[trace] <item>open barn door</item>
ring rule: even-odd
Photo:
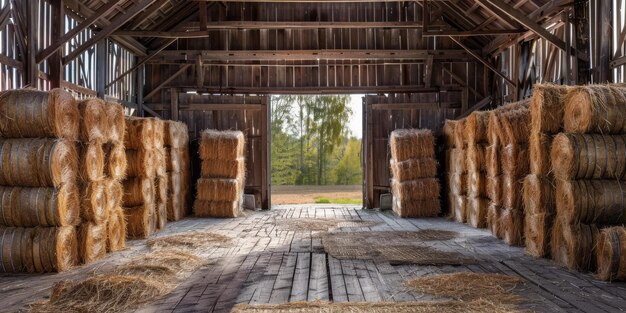
[[[389,143],[389,135],[394,129],[413,128],[428,128],[438,133],[441,129],[446,118],[453,118],[460,113],[460,105],[450,103],[445,99],[441,99],[439,93],[403,94],[385,96],[381,95],[369,95],[364,97],[363,102],[364,108],[363,112],[364,120],[363,143],[362,147],[364,182],[364,208],[380,208],[380,194],[391,192],[391,183]]]

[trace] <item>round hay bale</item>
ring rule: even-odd
[[[465,132],[467,139],[468,145],[471,146],[478,143],[488,143],[487,129],[489,118],[489,111],[473,111],[466,119],[465,128]]]
[[[390,161],[390,165],[393,178],[399,181],[405,181],[423,178],[427,178],[436,177],[437,173],[437,161],[432,158],[423,158],[421,159],[411,159],[397,162],[392,159]]]
[[[201,176],[209,178],[236,178],[240,177],[245,176],[246,171],[246,167],[245,158],[242,157],[234,160],[214,160],[202,162],[201,167]]]
[[[243,191],[241,181],[237,179],[225,179],[203,178],[197,180],[197,199],[207,201],[235,201],[240,198]]]
[[[397,161],[404,161],[409,159],[430,158],[434,158],[435,156],[434,148],[435,144],[435,139],[431,130],[427,129],[398,129],[391,132],[389,139],[391,158]]]
[[[23,89],[21,90],[9,90],[0,92],[0,136],[6,138],[63,138],[75,142],[79,137],[79,124],[80,116],[77,103],[71,93],[58,89],[54,89],[49,92],[39,91],[31,89]]]
[[[525,213],[540,214],[554,214],[556,210],[555,195],[555,189],[554,182],[547,178],[538,175],[530,174],[525,177],[523,183],[523,190],[522,188],[524,209]]]
[[[500,152],[501,164],[501,170],[504,175],[508,175],[522,178],[527,175],[530,171],[530,162],[528,146],[524,145],[518,145],[510,144],[502,147]]]
[[[392,207],[393,211],[399,216],[403,218],[435,217],[441,213],[441,206],[439,198],[422,200],[417,200],[394,198],[393,200]]]
[[[168,120],[165,121],[164,136],[165,146],[176,148],[182,148],[187,147],[189,140],[188,130],[187,125],[181,122]]]
[[[545,176],[549,175],[551,172],[551,168],[550,151],[552,143],[552,136],[542,133],[531,132],[529,144],[529,158],[530,173]]]
[[[91,182],[84,185],[81,193],[82,197],[81,206],[81,218],[84,220],[99,224],[105,223],[108,218],[107,195],[107,186],[105,181],[98,181],[94,182]]]
[[[501,176],[502,192],[502,204],[505,208],[509,209],[518,210],[522,210],[523,206],[523,178],[519,178],[509,175],[505,174]]]
[[[47,139],[26,138],[24,139],[0,139],[0,185],[7,186],[51,187],[59,187],[64,184],[75,184],[78,170],[78,153],[75,144],[67,140]]]
[[[487,170],[486,150],[487,146],[483,144],[479,144],[475,145],[469,144],[466,151],[467,155],[467,159],[466,164],[468,173],[477,172],[486,172]]]
[[[105,109],[108,131],[108,138],[107,142],[114,145],[118,145],[123,144],[126,125],[124,110],[124,108],[121,104],[114,102],[106,102]]]
[[[401,201],[408,200],[424,200],[437,199],[440,194],[440,188],[439,181],[435,178],[427,178],[423,179],[420,179],[409,181],[400,182],[394,179],[391,180],[391,187],[394,200],[395,199],[401,199]]]
[[[102,99],[94,98],[89,98],[78,102],[78,106],[80,115],[80,141],[86,143],[90,143],[95,141],[99,143],[107,142],[109,138],[109,128],[107,116],[106,105]]]
[[[597,276],[600,280],[611,281],[617,280],[620,281],[626,280],[626,228],[622,227],[609,227],[601,230],[598,237],[598,244],[596,250]]]
[[[153,160],[153,154],[156,153],[152,150],[138,149],[140,150],[125,149],[126,164],[127,162],[126,175],[128,177],[152,177],[156,175],[156,164]]]
[[[585,180],[567,181],[557,180],[556,189],[556,203],[557,213],[567,221],[572,222],[577,222],[589,224],[617,224],[626,223],[626,186],[626,182],[611,180]]]
[[[98,181],[104,179],[104,161],[105,157],[102,143],[98,142],[93,142],[88,144],[84,144],[80,146],[80,171],[82,180],[87,182],[92,181]]]
[[[589,85],[585,86],[578,86],[569,90],[565,99],[564,118],[564,128],[566,132],[575,133],[590,133],[619,134],[626,133],[626,98],[626,87],[614,85]]]
[[[455,211],[454,215],[455,221],[462,223],[466,222],[467,218],[467,211],[466,207],[467,203],[467,198],[462,195],[458,195],[460,196],[455,196],[455,205],[454,209]]]
[[[502,195],[501,176],[492,176],[494,177],[488,176],[486,178],[486,192],[487,198],[491,200],[494,204],[498,205],[502,205]]]
[[[526,143],[529,141],[530,127],[530,110],[526,107],[513,110],[503,111],[499,120],[500,130],[499,128],[500,133],[499,137],[502,145],[513,144]]]
[[[235,201],[205,201],[197,199],[194,202],[194,213],[196,217],[212,217],[229,218],[238,217],[242,211],[241,204],[239,200]]]
[[[577,223],[572,224],[558,217],[558,214],[553,223],[551,242],[551,255],[554,261],[561,265],[573,270],[577,270],[582,272],[593,271],[595,268],[595,251],[598,234],[598,228],[594,225],[581,224]]]
[[[124,212],[126,219],[126,228],[127,238],[132,239],[144,239],[151,235],[155,228],[154,222],[156,214],[154,202],[149,202],[142,205],[131,207],[125,207]]]
[[[235,160],[244,156],[245,148],[245,138],[243,132],[239,131],[221,131],[209,129],[202,131],[201,135],[199,152],[201,160],[212,160],[216,159],[227,160]]]
[[[124,212],[122,208],[118,206],[110,212],[109,217],[107,224],[107,252],[119,251],[125,249],[126,237],[126,220]]]
[[[566,180],[581,179],[602,179],[602,178],[623,180],[626,179],[626,159],[624,156],[626,153],[626,135],[577,134],[569,133],[561,133],[554,138],[551,150],[551,155],[552,167],[554,174],[557,178]]]
[[[32,228],[10,227],[0,227],[0,251],[4,251],[0,256],[0,272],[11,273],[27,272],[32,273],[59,272],[67,270],[77,264],[77,243],[75,227],[71,226],[64,227],[38,227]]]
[[[9,226],[25,227],[48,226],[72,226],[77,225],[80,221],[80,196],[75,184],[65,184],[58,189],[47,187],[10,187],[0,186],[0,225]]]
[[[469,198],[468,209],[467,208],[468,216],[468,223],[472,226],[478,228],[485,228],[487,224],[487,217],[488,207],[490,202],[489,199],[483,198]]]
[[[487,217],[486,219],[487,223],[487,227],[493,235],[500,239],[503,237],[500,231],[501,230],[500,223],[501,210],[500,206],[493,202],[490,202],[487,209]]]
[[[467,139],[465,130],[466,120],[467,119],[460,119],[462,120],[458,120],[456,128],[455,127],[454,138],[455,143],[454,145],[456,148],[463,149],[467,146]]]
[[[487,182],[488,180],[485,172],[472,172],[467,174],[468,181],[467,186],[467,194],[471,197],[480,197],[487,198]]]
[[[566,96],[571,87],[563,85],[545,84],[538,84],[533,87],[533,93],[530,104],[531,124],[532,133],[535,134],[541,133],[554,134],[558,133],[563,127],[563,112],[565,96]]]
[[[138,149],[151,150],[155,146],[154,139],[155,134],[152,119],[125,116],[126,129],[124,133],[124,144],[127,149]]]
[[[500,230],[503,236],[503,240],[509,245],[514,246],[522,246],[524,243],[524,212],[519,210],[506,209],[501,212],[500,219]]]
[[[443,129],[443,133],[444,143],[446,147],[455,148],[456,148],[456,144],[455,135],[456,127],[460,124],[458,120],[452,120],[446,119],[444,123]]]
[[[124,207],[132,207],[139,206],[145,203],[151,203],[155,202],[156,194],[153,178],[137,178],[129,178],[123,182],[123,186],[124,194],[122,202]]]
[[[123,144],[108,144],[105,148],[105,176],[117,180],[122,180],[126,177],[127,165],[126,151]]]
[[[550,238],[552,226],[554,218],[554,214],[546,213],[533,213],[525,212],[524,230],[525,244],[525,250],[527,254],[537,257],[548,257],[550,252]]]
[[[97,224],[88,222],[81,224],[78,228],[78,232],[77,236],[78,240],[78,245],[80,263],[87,264],[100,259],[106,255],[107,237],[108,232],[106,224]]]

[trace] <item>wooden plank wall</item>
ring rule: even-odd
[[[371,209],[380,207],[380,195],[390,192],[390,182],[391,176],[389,164],[390,157],[389,146],[389,136],[393,130],[407,128],[428,128],[437,133],[441,131],[445,119],[455,118],[461,111],[460,107],[452,105],[439,108],[431,104],[436,102],[443,103],[449,95],[433,93],[422,93],[420,94],[401,94],[385,96],[364,96],[365,116],[366,126],[364,134],[363,155],[365,156],[363,167],[365,180],[364,197],[364,206]]]

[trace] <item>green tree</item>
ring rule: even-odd
[[[343,152],[340,156],[338,163],[336,167],[335,184],[340,185],[357,185],[362,183],[361,150],[361,140],[352,136],[348,141]]]

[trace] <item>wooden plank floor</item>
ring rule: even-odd
[[[547,260],[525,256],[522,248],[508,246],[490,235],[488,231],[449,221],[443,218],[415,219],[401,219],[388,212],[367,211],[351,206],[340,207],[327,205],[299,205],[295,206],[279,206],[269,211],[249,213],[246,217],[231,219],[202,219],[190,218],[170,224],[158,237],[193,230],[208,230],[235,238],[231,244],[223,247],[206,247],[210,255],[208,265],[200,269],[163,299],[142,308],[137,312],[228,312],[235,303],[282,303],[292,301],[328,300],[341,302],[350,301],[409,301],[438,299],[431,296],[410,291],[403,287],[404,281],[411,278],[440,273],[464,271],[500,273],[520,276],[529,281],[521,291],[529,301],[523,306],[531,311],[546,312],[617,312],[626,310],[626,283],[608,283],[595,280],[592,275],[568,271]],[[431,243],[438,248],[476,258],[480,263],[461,266],[438,266],[392,265],[386,262],[365,260],[339,260],[324,253],[319,231],[292,231],[276,225],[289,218],[313,218],[354,219],[377,222],[375,226],[335,228],[332,232],[369,231],[374,237],[379,231],[438,229],[457,231],[460,236],[451,240]],[[145,241],[130,241],[127,250],[109,255],[103,260],[60,274],[32,275],[0,275],[0,311],[12,312],[25,308],[28,303],[43,299],[49,295],[51,286],[59,280],[84,278],[95,272],[106,271],[146,251]]]

